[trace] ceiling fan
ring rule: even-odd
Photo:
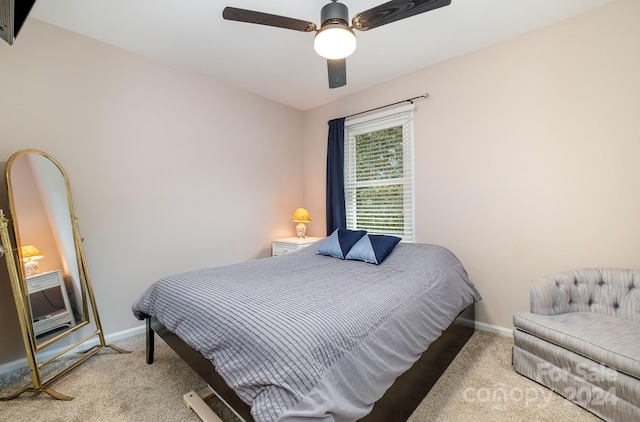
[[[223,11],[223,19],[270,26],[306,32],[316,32],[314,43],[314,47],[317,53],[327,59],[329,87],[334,88],[346,85],[346,58],[356,49],[355,35],[352,29],[366,31],[396,21],[451,4],[451,0],[393,0],[357,14],[353,17],[351,28],[348,23],[348,8],[336,0],[332,0],[321,9],[321,25],[319,30],[314,23],[287,17],[231,7],[226,7]]]

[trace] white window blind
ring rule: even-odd
[[[404,242],[414,242],[414,195],[413,156],[413,105],[403,107],[345,123],[345,197],[347,228],[365,230],[373,234],[386,234],[401,237]]]

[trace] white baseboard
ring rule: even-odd
[[[511,329],[491,324],[475,321],[475,329],[478,330],[489,332],[509,337],[513,337],[513,329]]]
[[[117,332],[112,334],[105,334],[105,342],[110,343],[120,339],[128,338],[145,332],[145,325],[140,326]],[[0,374],[6,374],[29,366],[26,356],[23,358],[2,364],[0,364]],[[49,350],[38,354],[39,361],[42,361],[61,352],[66,347],[60,347],[60,348]],[[98,344],[98,338],[96,337],[77,347],[86,348]]]
[[[128,338],[145,332],[145,324],[132,328],[114,333],[109,335],[105,334],[105,340],[107,343],[122,339]]]

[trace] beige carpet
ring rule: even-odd
[[[57,401],[44,394],[37,395],[27,394],[8,402],[0,402],[0,421],[47,421],[152,422],[200,421],[198,417],[183,404],[182,396],[189,391],[203,389],[206,385],[161,339],[156,341],[156,362],[150,366],[145,363],[143,334],[114,343],[118,346],[134,352],[125,356],[105,349],[55,384],[53,388],[62,393],[76,398],[70,402]],[[476,332],[468,343],[411,417],[409,422],[530,421],[600,421],[600,419],[533,382],[515,373],[511,367],[511,338],[484,332]],[[6,396],[29,385],[30,379],[25,371],[0,377],[1,396]],[[228,412],[222,417],[227,422],[235,422]],[[211,407],[220,406],[212,401]]]

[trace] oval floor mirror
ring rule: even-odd
[[[33,385],[3,400],[13,399],[27,391],[44,392],[57,399],[68,400],[72,398],[51,389],[53,383],[105,347],[109,347],[121,353],[127,352],[105,342],[74,210],[69,181],[65,171],[58,161],[43,151],[31,149],[15,152],[6,163],[5,172],[10,215],[6,216],[0,211],[0,234],[25,347]],[[42,368],[83,344],[93,345],[81,353],[81,357],[44,380]],[[42,350],[48,348],[91,324],[91,332],[82,339],[66,344],[47,359],[39,359]]]

